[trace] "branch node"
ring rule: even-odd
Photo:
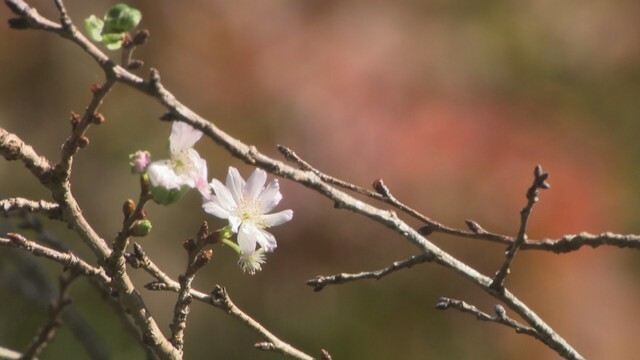
[[[271,351],[276,349],[276,347],[273,343],[269,342],[259,342],[254,344],[254,347],[260,350],[265,351]]]
[[[389,198],[390,196],[390,191],[388,187],[384,184],[383,179],[379,178],[380,179],[377,179],[372,182],[372,186],[377,193],[384,197]]]
[[[466,219],[465,222],[467,226],[473,233],[478,234],[482,234],[487,232],[476,222],[470,219]]]

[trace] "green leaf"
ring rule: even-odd
[[[107,12],[105,19],[104,26],[102,30],[102,35],[106,34],[121,33],[127,32],[135,28],[140,22],[142,15],[140,11],[125,4],[120,3],[116,5]]]
[[[113,34],[103,34],[102,36],[102,40],[101,42],[110,50],[116,50],[121,48],[124,37],[124,33],[117,33]]]
[[[85,28],[88,35],[90,39],[96,42],[102,42],[102,37],[101,33],[103,29],[104,22],[100,19],[95,16],[96,15],[91,15],[89,18],[85,19]]]

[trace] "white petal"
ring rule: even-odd
[[[202,197],[203,203],[203,205],[207,202],[211,201],[214,195],[212,194],[212,190],[209,184],[204,184],[206,185],[197,188],[200,193]]]
[[[219,205],[223,208],[229,211],[233,211],[237,206],[229,190],[218,180],[214,178],[210,184],[213,189],[218,200]]]
[[[238,230],[240,226],[242,223],[242,219],[236,215],[232,214],[231,214],[228,219],[231,226],[233,232],[238,233]]]
[[[280,212],[272,214],[267,214],[262,216],[262,219],[265,226],[269,227],[276,226],[282,224],[291,220],[293,216],[293,210],[285,210]]]
[[[259,196],[260,207],[263,214],[271,211],[282,199],[282,195],[279,190],[279,184],[277,178],[276,180],[271,181],[266,188]]]
[[[213,195],[211,195],[211,200],[204,203],[202,206],[205,212],[222,219],[227,219],[229,216],[229,211],[220,206],[217,198]]]
[[[226,180],[226,186],[230,191],[237,204],[242,203],[243,193],[243,189],[245,185],[245,181],[239,173],[237,169],[233,167],[229,167],[228,174]]]
[[[268,232],[262,229],[258,228],[255,229],[258,231],[257,243],[267,252],[271,252],[276,249],[277,245],[276,241],[275,236]]]
[[[172,125],[172,129],[171,134],[169,139],[170,143],[170,150],[172,154],[190,148],[200,139],[203,134],[202,132],[183,122],[174,121]]]
[[[183,184],[182,180],[175,172],[172,166],[172,163],[168,160],[162,160],[153,162],[148,166],[147,171],[148,176],[152,186],[159,187],[163,187],[167,189],[175,189],[180,188]]]
[[[251,241],[255,243],[256,241],[264,251],[268,252],[272,252],[277,246],[275,238],[272,234],[261,229],[252,224],[248,223],[243,223],[240,227],[238,234],[238,243],[240,244],[241,240],[247,242]]]
[[[202,159],[196,164],[197,171],[198,170],[194,179],[195,181],[195,186],[203,195],[206,193],[210,193],[210,187],[207,180],[207,165],[206,160]]]
[[[256,247],[257,239],[257,230],[254,226],[248,225],[244,225],[239,228],[238,234],[238,238],[237,242],[243,254],[249,254],[254,252]]]
[[[245,185],[243,194],[244,198],[247,202],[252,202],[262,191],[266,182],[267,175],[265,171],[257,168],[249,177]]]

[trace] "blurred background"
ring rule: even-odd
[[[640,2],[634,1],[361,1],[273,1],[128,2],[143,12],[141,27],[151,30],[150,42],[133,54],[146,63],[137,73],[146,78],[150,67],[159,69],[164,84],[185,104],[233,136],[278,159],[276,144],[285,144],[322,171],[365,187],[381,177],[399,199],[446,225],[464,228],[464,219],[473,219],[490,231],[514,235],[536,163],[550,173],[551,190],[544,191],[530,221],[529,238],[550,239],[581,232],[639,233],[640,183],[640,22]],[[457,297],[491,313],[495,301],[457,275],[436,265],[424,264],[377,280],[328,287],[316,294],[304,282],[317,275],[378,269],[417,253],[417,249],[389,229],[342,210],[334,210],[331,202],[293,182],[281,181],[284,199],[278,209],[294,209],[294,221],[272,229],[280,245],[256,276],[243,275],[232,250],[216,247],[214,259],[196,278],[195,286],[205,292],[223,284],[236,304],[284,340],[314,356],[324,347],[337,359],[556,359],[557,355],[533,339],[455,311],[434,310],[439,296]],[[588,359],[626,359],[639,353],[640,256],[637,251],[603,247],[561,255],[531,251],[518,253],[507,286]],[[33,145],[38,152],[55,161],[69,132],[69,111],[82,112],[90,100],[90,84],[103,82],[102,70],[78,47],[53,34],[35,31],[11,31],[4,24],[0,31],[0,125]],[[72,185],[85,216],[103,238],[111,242],[121,225],[121,204],[128,198],[137,198],[139,180],[129,172],[128,154],[144,148],[156,159],[166,158],[170,124],[158,121],[164,110],[155,100],[117,84],[100,110],[108,121],[89,130],[90,145],[75,157]],[[46,304],[55,293],[60,267],[46,260],[20,256],[18,251],[0,248],[0,345],[23,350],[46,319]],[[185,352],[187,359],[275,359],[281,357],[253,349],[261,337],[215,308],[194,302],[189,318]],[[216,228],[225,224],[201,211],[199,195],[193,190],[174,206],[149,205],[147,210],[154,226],[151,235],[138,240],[150,257],[174,278],[184,271],[186,258],[180,243],[195,234],[203,219]],[[71,286],[75,312],[90,325],[106,359],[145,357],[116,315],[82,278]],[[490,243],[433,235],[428,239],[489,276],[501,265],[505,247]],[[0,192],[3,196],[52,200],[19,162],[0,161]],[[141,287],[152,279],[140,271],[130,272],[162,329],[168,333],[176,294],[150,292]],[[253,170],[204,138],[195,147],[208,162],[210,177],[224,179],[229,166],[236,166],[245,177]],[[85,359],[89,356],[66,326],[41,358]],[[101,17],[115,2],[68,1],[67,9],[79,28],[91,13]],[[89,261],[95,261],[76,236],[60,224],[43,219],[44,228],[75,249]],[[30,1],[45,17],[58,18],[52,1]],[[21,221],[2,219],[1,232],[14,231]],[[52,282],[48,291],[39,285],[42,276]],[[12,15],[2,6],[3,22]]]

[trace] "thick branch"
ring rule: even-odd
[[[7,161],[19,160],[22,161],[25,165],[41,183],[46,184],[50,182],[52,166],[46,158],[37,154],[33,148],[25,143],[16,135],[8,132],[4,129],[0,127],[0,154],[4,156]]]

